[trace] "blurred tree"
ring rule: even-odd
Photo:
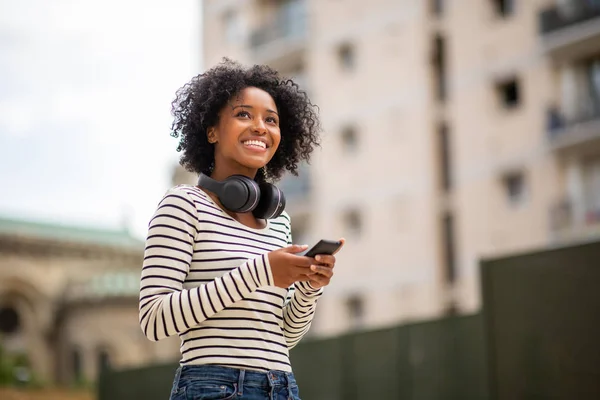
[[[6,386],[11,384],[13,380],[12,374],[13,376],[12,367],[9,359],[6,355],[0,342],[0,386]]]
[[[28,358],[27,355],[23,354],[11,355],[6,353],[0,341],[0,386],[38,386],[37,380],[32,376]]]

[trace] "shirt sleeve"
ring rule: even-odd
[[[291,349],[296,346],[309,330],[313,320],[318,298],[323,294],[323,288],[317,289],[312,288],[308,282],[297,282],[288,290],[288,298],[283,310],[284,324],[284,334],[288,348]],[[290,221],[290,229],[288,235],[288,245],[292,245],[291,225]]]
[[[142,330],[148,339],[155,341],[184,332],[197,325],[261,287],[273,285],[273,278],[266,254],[250,260],[211,282],[189,289],[184,289],[183,284],[188,274],[192,260],[198,222],[196,204],[184,190],[173,188],[167,192],[160,202],[149,224],[140,283],[139,312],[139,320]]]

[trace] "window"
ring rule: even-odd
[[[600,116],[600,56],[596,55],[595,57],[585,62],[583,68],[584,68],[586,93],[584,104],[583,115],[584,119],[597,118]]]
[[[513,109],[519,106],[521,102],[521,92],[519,83],[516,78],[513,78],[497,83],[496,88],[498,98],[500,103],[504,109]]]
[[[454,233],[455,225],[453,214],[448,213],[443,216],[441,221],[442,229],[443,260],[444,278],[447,283],[454,283],[456,279],[456,269],[455,250]]]
[[[346,301],[346,306],[348,317],[351,327],[355,328],[359,328],[363,324],[364,320],[364,301],[362,297],[358,295],[351,295]]]
[[[350,235],[360,235],[362,228],[362,222],[360,214],[357,210],[349,210],[344,214],[343,218],[344,232]]]
[[[224,35],[227,43],[233,43],[241,39],[241,27],[240,23],[239,16],[235,11],[229,10],[223,14]]]
[[[444,0],[430,0],[430,8],[431,14],[437,17],[439,17],[443,14],[444,8]]]
[[[496,15],[500,16],[504,18],[508,17],[514,13],[515,9],[515,0],[492,0],[493,6],[495,10]]]
[[[439,168],[440,186],[443,191],[449,191],[452,185],[451,178],[451,162],[450,153],[449,132],[447,124],[441,124],[438,128],[437,136],[439,159]]]
[[[593,224],[600,222],[600,157],[596,157],[584,159],[582,167],[583,193],[583,204],[585,211],[585,215],[586,223]]]
[[[443,103],[447,97],[446,61],[445,52],[446,54],[446,42],[444,37],[437,33],[433,41],[433,45],[432,64],[435,95],[436,100]]]
[[[20,320],[19,315],[16,310],[12,307],[2,307],[0,310],[0,334],[4,335],[8,335],[16,333],[20,328]]]
[[[509,174],[508,174],[503,177],[503,183],[507,198],[510,204],[514,205],[519,204],[523,202],[525,198],[525,183],[524,176],[522,172],[514,172]]]
[[[355,53],[354,46],[348,43],[346,43],[339,46],[337,52],[338,60],[342,69],[345,70],[353,70],[355,67]]]
[[[348,126],[342,129],[340,137],[342,146],[344,153],[355,153],[358,148],[358,136],[355,127],[351,126]]]

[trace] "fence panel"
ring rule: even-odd
[[[179,365],[175,364],[170,364],[150,366],[141,368],[120,370],[116,371],[112,370],[104,370],[100,375],[98,383],[98,400],[129,400],[133,399],[154,400],[168,400],[176,369]]]
[[[303,399],[326,400],[342,399],[344,369],[342,340],[337,338],[333,339],[308,341],[301,343],[291,351],[290,358],[295,372],[296,370],[296,365],[301,366],[302,374],[295,373],[300,390],[300,394]]]
[[[482,262],[482,281],[484,297],[485,329],[489,345],[490,377],[494,399],[504,400],[525,398],[580,399],[600,399],[600,340],[600,242],[595,242]]]
[[[410,379],[409,372],[405,367],[403,372],[402,364],[407,364],[401,357],[402,347],[406,347],[406,343],[397,339],[403,336],[401,329],[396,328],[357,334],[349,337],[348,353],[351,358],[348,364],[353,367],[346,376],[345,385],[348,389],[346,398],[350,400],[369,399],[387,399],[400,398],[400,390],[406,390],[406,386],[401,386],[402,375],[404,371],[404,379]]]

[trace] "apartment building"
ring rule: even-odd
[[[322,299],[312,330],[315,335],[332,335],[356,328],[374,328],[404,321],[432,318],[448,313],[476,311],[480,305],[478,264],[484,258],[596,238],[600,235],[600,5],[598,1],[464,0],[460,1],[322,0],[203,0],[203,56],[206,69],[227,56],[247,64],[267,63],[300,83],[319,107],[324,129],[322,146],[309,166],[304,166],[298,178],[286,177],[280,184],[287,196],[296,242],[313,243],[320,238],[347,237],[347,246],[339,255],[335,278]]]

